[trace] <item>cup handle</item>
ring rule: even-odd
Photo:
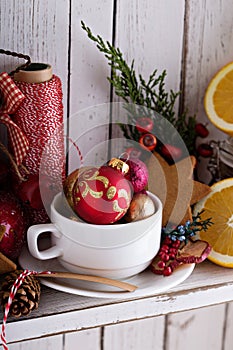
[[[30,226],[27,232],[27,239],[29,252],[30,252],[32,256],[41,260],[45,260],[55,258],[60,256],[63,254],[63,250],[55,245],[45,250],[41,251],[39,250],[38,245],[38,238],[42,233],[47,232],[51,232],[51,234],[58,238],[61,237],[61,233],[59,232],[54,224],[40,224],[36,225]]]

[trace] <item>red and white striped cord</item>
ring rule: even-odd
[[[35,271],[32,271],[25,269],[18,277],[15,281],[11,288],[10,294],[9,295],[7,304],[5,307],[3,320],[1,334],[2,345],[4,349],[4,350],[8,350],[7,344],[5,331],[6,329],[6,324],[10,308],[15,295],[17,292],[19,288],[27,276],[32,275],[38,275],[40,273]],[[41,273],[45,273],[50,274],[52,273],[49,271],[42,271],[44,272],[39,272]]]
[[[79,165],[82,166],[83,164],[83,157],[81,152],[79,148],[75,142],[69,137],[67,137],[69,141],[70,141],[77,151],[78,153],[79,159],[81,164]]]

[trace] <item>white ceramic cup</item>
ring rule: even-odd
[[[149,266],[152,260],[159,250],[161,237],[162,207],[161,201],[153,193],[148,193],[154,202],[156,210],[154,214],[147,218],[139,221],[128,223],[108,225],[95,225],[80,221],[75,221],[70,218],[70,212],[65,204],[63,195],[59,192],[55,197],[51,205],[51,224],[44,224],[31,226],[28,230],[27,235],[28,248],[31,254],[36,258],[42,260],[57,258],[62,265],[69,271],[79,273],[97,275],[110,278],[123,279],[139,273]],[[38,238],[43,232],[51,232],[51,247],[45,250],[40,251],[38,247]]]

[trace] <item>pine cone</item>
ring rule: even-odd
[[[9,315],[16,317],[25,316],[29,314],[33,310],[38,308],[40,297],[41,288],[38,280],[34,275],[30,275],[25,278],[23,282],[17,291],[13,300],[9,311]],[[24,270],[17,270],[10,273],[6,276],[4,281],[2,284],[1,292],[2,296],[1,299],[1,303],[3,311],[8,302],[8,299],[12,285],[14,284],[19,275]]]

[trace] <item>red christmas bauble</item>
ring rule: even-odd
[[[105,165],[100,167],[84,167],[79,169],[77,181],[73,187],[72,193],[73,201],[73,208],[80,218],[89,223],[96,224],[109,224],[114,223],[122,218],[128,210],[132,197],[132,190],[130,182],[126,179],[121,171],[116,168]]]

